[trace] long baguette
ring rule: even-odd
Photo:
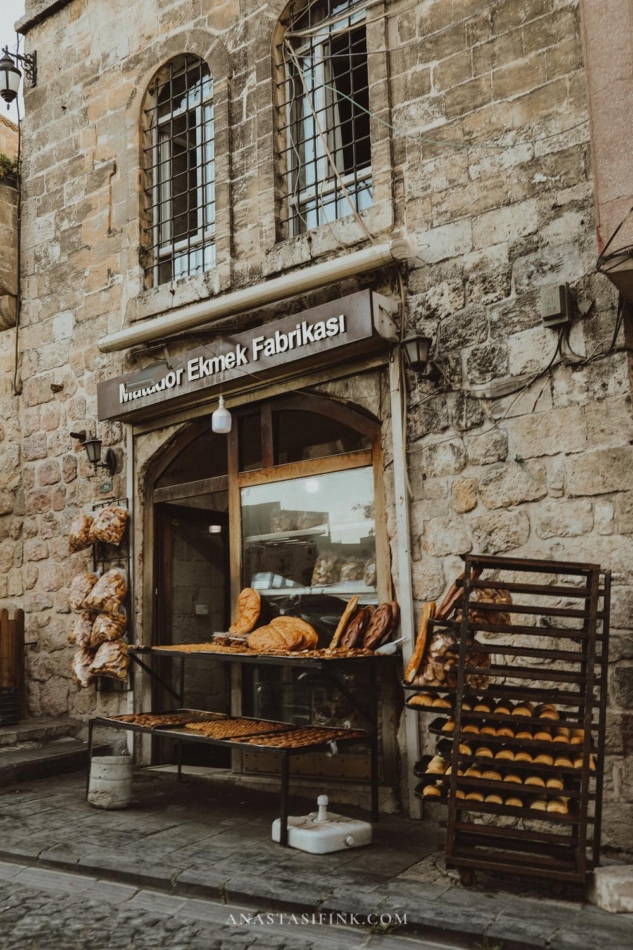
[[[333,649],[337,647],[351,617],[357,606],[359,599],[358,595],[354,595],[350,600],[347,605],[340,620],[328,649]]]
[[[422,662],[424,656],[426,645],[429,623],[431,619],[435,616],[436,606],[435,602],[427,602],[423,608],[418,631],[415,647],[408,664],[405,673],[405,683],[412,683]]]
[[[437,620],[443,621],[447,619],[463,595],[463,587],[458,583],[464,579],[464,573],[462,573],[451,585],[447,593],[443,599],[437,612]],[[472,568],[471,573],[471,581],[477,581],[483,572],[483,568]]]

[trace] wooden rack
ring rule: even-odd
[[[453,630],[458,651],[456,674],[449,687],[406,687],[450,699],[454,724],[452,734],[445,727],[451,712],[432,705],[410,707],[438,716],[429,729],[439,736],[438,749],[451,759],[449,776],[425,774],[427,758],[416,765],[416,774],[436,781],[448,806],[446,849],[447,865],[458,869],[463,883],[472,883],[476,869],[536,876],[557,882],[584,882],[588,871],[599,864],[603,780],[610,597],[611,576],[597,565],[468,555],[465,560],[462,597],[457,618],[433,623],[433,629]],[[500,700],[536,704],[555,704],[560,720],[473,710],[479,704],[495,709]],[[496,759],[500,749],[570,760],[568,765]],[[477,591],[485,589],[510,592],[513,604],[477,602]],[[538,799],[549,804],[557,798],[567,799],[568,813],[536,810],[531,805]],[[501,774],[501,781],[462,774],[472,767]],[[504,725],[516,733],[533,733],[532,739],[491,733]],[[470,686],[471,676],[486,676],[486,688]],[[583,731],[564,743],[562,728]],[[480,746],[489,747],[493,758],[476,755]],[[563,780],[564,789],[546,786],[548,780]],[[484,801],[491,794],[502,797],[503,805]],[[470,793],[481,793],[484,802],[464,798]],[[506,804],[509,797],[519,797],[522,807]],[[471,732],[473,725],[486,729],[486,734]],[[524,784],[528,777],[546,785]],[[481,663],[483,655],[490,656],[490,666]]]

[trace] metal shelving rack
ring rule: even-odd
[[[471,884],[476,870],[529,875],[552,880],[558,888],[565,882],[584,882],[589,871],[599,863],[603,782],[611,576],[593,564],[477,556],[466,556],[459,618],[433,623],[434,629],[452,629],[459,644],[456,686],[412,688],[451,699],[454,730],[450,735],[442,729],[447,711],[431,706],[411,708],[441,715],[430,727],[450,750],[450,775],[442,780],[444,800],[448,806],[446,848],[447,865],[458,869],[463,883]],[[464,726],[473,723],[482,726],[565,727],[585,730],[579,744],[464,732]],[[562,717],[559,721],[533,717],[463,710],[464,700],[475,706],[474,697],[493,708],[499,700],[555,704]],[[573,761],[582,758],[581,767],[566,767],[530,762],[509,762],[476,756],[475,744],[489,746],[494,754],[502,748],[566,756]],[[521,797],[524,808],[457,797],[457,791],[467,794],[471,792]],[[546,780],[555,776],[564,781],[564,789],[504,781],[510,771],[523,780],[529,774]],[[569,814],[530,809],[535,798],[550,799],[567,797]],[[513,604],[486,603],[475,600],[476,590],[484,588],[511,593]],[[502,781],[461,775],[469,766],[485,764],[502,774]],[[471,643],[477,632],[476,652],[490,655],[491,667],[477,666]],[[469,675],[488,676],[487,688],[470,687]],[[461,754],[460,744],[470,744],[473,755]],[[499,622],[499,614],[511,614],[512,624]],[[477,570],[494,575],[477,580]],[[480,615],[473,623],[471,610]],[[491,622],[480,620],[488,614]]]

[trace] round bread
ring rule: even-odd
[[[505,801],[505,805],[513,807],[523,808],[523,801],[519,798],[515,796],[509,796]]]
[[[503,804],[503,800],[501,796],[495,793],[491,793],[486,796],[484,800],[486,803]]]
[[[422,793],[423,797],[428,798],[441,798],[442,792],[440,788],[436,785],[427,785],[423,787]]]
[[[512,705],[509,703],[501,701],[495,707],[493,712],[497,715],[510,715],[512,711]]]
[[[532,756],[530,753],[524,750],[521,750],[515,754],[514,759],[515,761],[531,762],[533,761]]]
[[[495,727],[491,725],[486,725],[481,727],[479,731],[481,735],[497,735],[497,731]]]
[[[495,755],[495,759],[513,761],[516,757],[514,753],[511,749],[505,749],[505,748],[498,751]]]
[[[261,598],[258,592],[251,588],[245,588],[240,593],[238,598],[237,613],[236,619],[229,628],[229,632],[234,635],[243,636],[250,633],[254,628],[260,615],[261,609]]]
[[[566,756],[558,756],[554,761],[554,766],[559,767],[568,768],[572,768],[573,766],[572,762],[570,758]]]
[[[548,806],[547,805],[547,801],[544,799],[534,799],[530,804],[530,809],[540,811],[547,811]]]
[[[546,788],[553,788],[561,790],[565,787],[562,779],[557,776],[553,776],[546,779]]]
[[[492,709],[491,704],[486,701],[479,701],[474,707],[474,712],[490,713]]]
[[[544,704],[536,708],[536,715],[542,719],[560,720],[560,715],[556,707],[551,704]]]
[[[449,763],[441,756],[437,755],[432,758],[427,767],[426,772],[429,773],[443,774],[445,773]]]
[[[548,753],[540,753],[533,758],[533,762],[536,764],[541,764],[550,766],[553,765],[554,760],[553,756]]]
[[[550,731],[546,729],[539,729],[534,734],[534,739],[538,741],[552,741],[552,736]]]
[[[477,791],[471,791],[466,794],[465,797],[466,800],[473,800],[479,802],[484,802],[484,797],[482,793]]]
[[[432,696],[427,693],[419,693],[421,694],[416,694],[411,697],[408,702],[408,705],[413,706],[427,707],[431,707],[433,703]]]
[[[515,736],[514,731],[508,726],[501,726],[495,730],[495,735],[502,737],[514,738]]]
[[[468,723],[461,728],[463,733],[479,734],[480,732],[479,726],[473,723]]]
[[[466,795],[465,792],[461,789],[456,789],[455,794],[456,798],[461,800],[465,799]]]
[[[436,697],[432,702],[432,706],[434,707],[451,709],[452,705],[449,700],[441,697]]]
[[[556,813],[565,815],[569,813],[568,805],[564,800],[560,799],[552,799],[547,805],[547,811],[551,813]]]
[[[469,700],[465,699],[462,702],[462,707],[461,707],[463,711],[472,711],[472,704]]]
[[[471,766],[465,771],[464,776],[467,777],[477,778],[481,778],[481,771],[477,768],[475,766]]]
[[[455,729],[455,724],[453,720],[449,718],[444,724],[441,729],[442,732],[452,733]]]
[[[487,770],[482,773],[482,779],[492,781],[501,781],[502,779],[501,775],[498,771],[492,770]]]
[[[276,630],[285,638],[289,650],[293,651],[305,649],[315,649],[318,645],[318,635],[315,629],[311,625],[300,618],[286,615],[277,617],[272,620],[270,625]]]
[[[532,786],[545,787],[545,783],[544,779],[540,776],[534,775],[530,775],[526,777],[524,784],[527,786]]]
[[[523,729],[516,732],[515,737],[516,739],[520,739],[532,741],[533,737],[532,732],[525,729]]]
[[[532,704],[528,702],[529,703],[517,704],[512,711],[512,715],[520,716],[525,717],[532,717],[534,713],[534,709]]]
[[[459,746],[459,750],[458,750],[460,754],[469,756],[472,755],[472,750],[470,745],[466,743],[460,743]]]
[[[560,737],[565,739],[569,738],[570,734],[570,728],[563,726],[558,726],[556,730],[556,737]]]
[[[475,757],[483,757],[492,758],[493,756],[492,750],[486,746],[481,746],[475,749]]]
[[[513,773],[509,773],[504,776],[503,781],[506,782],[518,784],[523,784],[522,780],[519,775]]]

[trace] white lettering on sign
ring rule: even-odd
[[[160,381],[149,387],[128,391],[124,383],[119,384],[119,403],[127,403],[181,385],[184,378],[188,382],[193,382],[246,366],[250,363],[259,361],[260,357],[270,358],[297,349],[317,343],[328,338],[333,338],[346,332],[346,321],[345,314],[322,321],[297,323],[295,329],[285,332],[277,330],[269,337],[263,335],[255,337],[252,341],[249,355],[249,347],[239,343],[227,353],[209,357],[197,356],[187,361],[186,374],[184,368],[169,371]]]

